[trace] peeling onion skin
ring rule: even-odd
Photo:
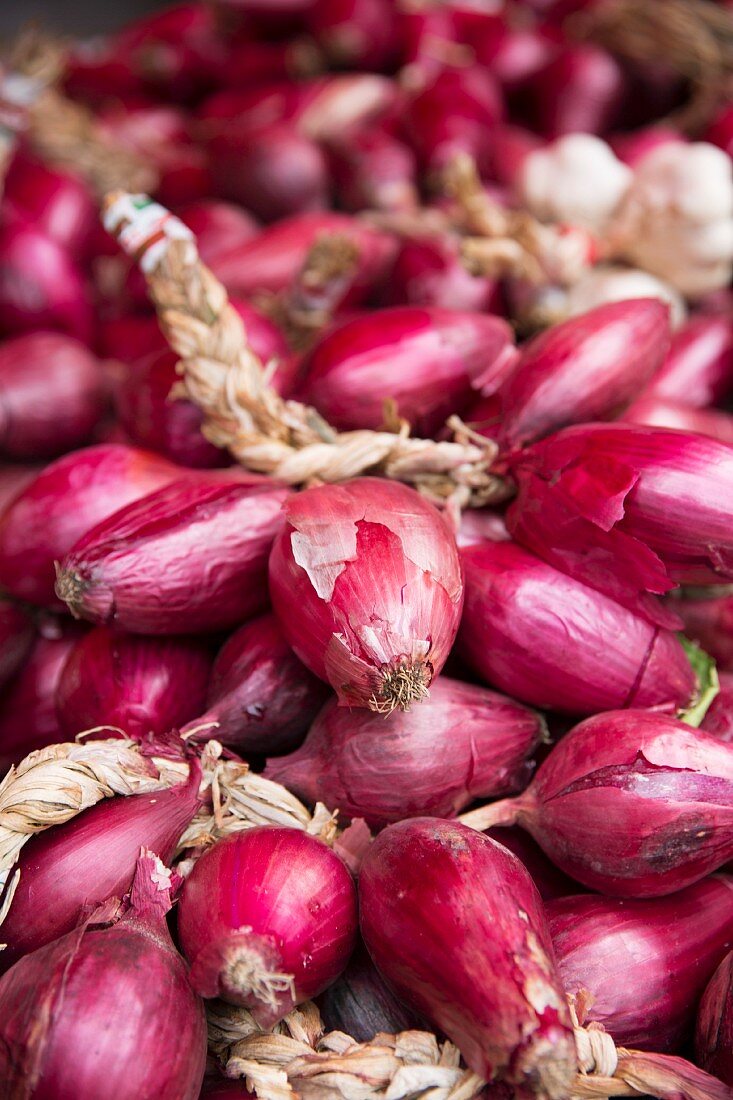
[[[665,898],[640,900],[603,898],[589,894],[550,901],[547,905],[548,922],[561,978],[568,995],[588,990],[592,1000],[584,1019],[602,1024],[618,1045],[663,1053],[677,1051],[689,1032],[696,1005],[708,979],[730,945],[733,934],[733,877],[718,874]]]
[[[454,537],[442,515],[416,491],[394,481],[360,478],[340,484],[314,487],[291,497],[285,507],[286,526],[276,538],[270,558],[270,593],[274,610],[290,645],[305,666],[332,685],[342,706],[360,706],[388,712],[423,697],[426,689],[445,663],[458,627],[463,599],[462,571]]]
[[[703,994],[698,1011],[695,1046],[697,1064],[733,1088],[733,950],[722,961]]]
[[[541,900],[524,866],[507,849],[457,823],[431,818],[418,818],[391,825],[378,836],[368,850],[360,875],[361,930],[374,963],[397,995],[456,1043],[469,1067],[486,1079],[498,1078],[548,1100],[567,1100],[575,1071],[575,1048],[566,1000],[555,967]]]

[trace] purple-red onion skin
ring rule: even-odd
[[[86,443],[105,410],[105,382],[101,365],[84,345],[77,340],[61,333],[33,332],[5,341],[0,348],[0,451],[7,457],[17,460],[40,460],[56,456]]]
[[[267,560],[274,537],[283,525],[281,510],[290,490],[274,484],[213,478],[182,479],[117,512],[82,537],[62,561],[57,591],[69,593],[69,605],[77,616],[140,634],[205,633],[232,628],[265,607]]]
[[[430,818],[418,818],[391,825],[376,838],[368,850],[359,878],[361,931],[373,961],[395,993],[457,1044],[469,1067],[486,1079],[497,1078],[555,1100],[568,1097],[575,1069],[575,1052],[565,999],[552,959],[552,949],[539,895],[521,862],[497,843],[456,823]]]
[[[641,900],[603,898],[589,894],[551,901],[547,906],[548,921],[560,976],[567,994],[578,994],[584,989],[591,995],[586,1020],[601,1023],[618,1045],[663,1053],[677,1051],[689,1031],[696,1004],[710,976],[733,941],[733,877],[722,875],[712,876],[669,897]]]
[[[503,110],[501,93],[490,72],[482,66],[472,65],[461,68],[445,66],[422,82],[417,92],[406,105],[403,118],[406,133],[424,169],[431,173],[442,170],[461,154],[467,154],[475,160],[480,168],[485,168],[489,160],[493,128],[501,121]]]
[[[671,428],[710,437],[728,445],[733,445],[733,416],[720,409],[712,408],[699,408],[680,402],[658,397],[651,395],[641,397],[626,410],[621,419],[627,422],[663,428]]]
[[[473,669],[491,685],[532,706],[583,715],[623,707],[653,707],[674,714],[690,705],[697,692],[696,678],[681,643],[672,632],[658,628],[601,593],[560,572],[512,541],[484,541],[461,548],[465,577],[465,601],[458,646]]]
[[[346,965],[355,944],[358,918],[355,885],[343,861],[323,843],[298,829],[264,826],[231,835],[213,846],[198,861],[184,884],[178,911],[178,934],[182,949],[191,964],[191,985],[205,997],[218,996],[228,1002],[247,1006],[262,1027],[271,1026],[296,1004],[316,995],[337,978]],[[270,997],[259,995],[245,979],[248,962],[250,974],[257,974],[270,989]],[[270,977],[289,976],[291,983],[270,984]]]
[[[391,0],[315,0],[306,11],[306,23],[319,47],[324,50],[330,62],[335,66],[369,70],[381,70],[395,62],[400,42],[397,25],[398,16]]]
[[[727,954],[713,975],[702,997],[698,1010],[695,1043],[696,1061],[704,1069],[733,1087],[733,951]]]
[[[26,610],[6,599],[0,597],[0,688],[4,688],[21,668],[34,642],[35,632],[33,621]]]
[[[709,707],[700,728],[711,735],[729,743],[733,743],[733,673],[727,672],[719,672],[719,679],[720,686],[718,693]]]
[[[288,752],[297,747],[329,694],[328,688],[299,661],[286,641],[275,615],[265,614],[250,621],[233,633],[219,652],[213,665],[205,706],[181,731],[195,740],[213,737],[243,755]]]
[[[456,242],[446,236],[437,238],[404,239],[397,255],[386,290],[387,304],[432,307],[479,313],[501,313],[502,297],[497,280],[470,274],[461,261]]]
[[[570,45],[550,62],[532,81],[533,97],[540,130],[548,139],[575,132],[603,134],[615,123],[624,97],[626,81],[619,63],[608,51],[591,44]]]
[[[384,699],[385,679],[397,666],[419,671],[426,685],[442,669],[458,628],[463,598],[462,571],[454,537],[442,515],[417,492],[399,483],[371,478],[359,478],[342,484],[313,487],[287,500],[285,527],[276,539],[270,558],[269,576],[272,605],[288,641],[304,664],[336,690],[341,706],[368,706],[370,699]]]
[[[332,425],[343,430],[362,428],[378,429],[384,424],[386,398],[394,400],[398,415],[408,421],[417,435],[433,435],[451,414],[464,412],[474,396],[474,388],[493,392],[502,384],[517,358],[510,328],[506,321],[494,316],[404,306],[370,313],[347,322],[326,334],[309,353],[303,365],[304,376],[301,388],[305,400],[315,405]]]
[[[85,256],[98,221],[97,205],[89,188],[79,176],[42,162],[23,151],[16,153],[9,166],[4,183],[3,202],[3,221],[12,223],[24,221],[33,225],[71,254]]]
[[[406,144],[377,126],[373,126],[338,135],[327,147],[330,174],[340,203],[347,210],[357,213],[365,209],[400,211],[414,209],[419,203],[415,156]]]
[[[519,827],[505,827],[486,830],[488,836],[502,845],[514,854],[524,865],[544,902],[557,898],[562,898],[578,894],[581,888],[577,882],[568,876],[550,861],[533,838]]]
[[[130,911],[111,927],[98,929],[81,927],[18,961],[0,980],[3,1013],[0,1022],[0,1096],[5,1100],[136,1100],[154,1096],[162,1100],[197,1100],[206,1062],[206,1027],[203,1006],[189,985],[187,968],[173,946],[163,917],[169,903],[141,898],[142,886],[136,878]],[[151,895],[156,891],[153,879],[146,884]]]
[[[394,1034],[408,1030],[426,1030],[427,1026],[423,1019],[398,1000],[380,976],[363,945],[360,942],[342,976],[319,997],[318,1005],[326,1029],[344,1032],[358,1042],[371,1042],[378,1033]]]
[[[288,756],[269,761],[265,774],[307,801],[338,808],[344,818],[363,818],[373,828],[414,816],[452,817],[476,798],[494,797],[525,788],[532,772],[530,756],[542,738],[543,723],[539,715],[505,697],[478,686],[440,676],[433,682],[428,699],[406,712],[397,712],[387,721],[378,713],[345,711],[334,698],[321,710],[300,749]]]
[[[669,717],[647,711],[613,711],[588,718],[559,741],[542,764],[528,790],[517,800],[518,818],[557,866],[586,886],[613,896],[637,898],[660,897],[693,884],[733,859],[733,746]]]
[[[15,499],[0,517],[0,585],[18,599],[56,609],[64,606],[54,595],[55,562],[60,562],[76,541],[90,529],[115,511],[170,482],[180,475],[180,469],[160,456],[121,444],[101,444],[66,455],[47,466]]]
[[[681,598],[672,602],[673,609],[679,613],[683,623],[685,633],[699,644],[715,661],[720,671],[733,672],[733,593],[725,595],[715,595],[708,598],[698,598],[685,595]]]
[[[605,304],[551,327],[524,346],[519,360],[502,392],[502,419],[500,441],[505,448],[525,445],[571,423],[612,418],[628,404],[659,367],[668,351],[670,338],[669,309],[657,299],[640,299]]]
[[[195,766],[189,781],[156,793],[114,797],[100,802],[69,821],[42,832],[27,843],[19,856],[20,879],[7,916],[1,925],[3,941],[7,946],[0,956],[0,969],[6,969],[23,956],[69,932],[77,925],[86,907],[101,904],[107,897],[123,895],[129,890],[141,847],[149,848],[167,864],[173,856],[178,840],[200,806],[197,793],[200,780],[200,768]]]
[[[80,638],[66,658],[56,689],[55,700],[60,727],[67,737],[73,738],[81,731],[106,725],[122,729],[130,738],[142,738],[149,733],[159,735],[180,726],[200,712],[205,701],[212,661],[207,648],[200,641],[179,637],[156,638],[133,635],[104,626],[96,626]]]
[[[669,351],[663,364],[643,390],[642,397],[653,396],[683,403],[693,408],[701,409],[721,401],[733,390],[733,319],[724,315],[694,316],[673,334]]]

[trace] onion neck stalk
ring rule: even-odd
[[[532,814],[532,810],[536,805],[536,799],[529,790],[516,797],[503,799],[484,805],[459,816],[457,820],[467,826],[482,832],[495,827],[508,827],[523,823]]]
[[[432,678],[432,667],[428,662],[403,659],[398,664],[384,666],[382,670],[382,683],[378,690],[374,692],[369,700],[369,709],[377,713],[388,715],[397,709],[408,711],[412,703],[421,701],[429,696],[429,688]]]

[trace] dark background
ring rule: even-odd
[[[29,21],[36,20],[45,26],[77,36],[90,36],[118,28],[136,16],[169,6],[174,0],[0,0],[0,37],[13,34]]]

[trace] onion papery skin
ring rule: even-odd
[[[109,896],[123,896],[130,888],[141,847],[151,849],[166,865],[175,853],[177,842],[199,807],[200,766],[195,764],[188,781],[157,793],[114,797],[101,801],[64,824],[55,826],[34,837],[24,846],[17,865],[21,875],[7,916],[0,926],[6,947],[0,955],[0,969],[6,969],[22,957],[66,934],[76,927],[87,907],[99,904]]]
[[[84,632],[84,628],[77,624],[59,621],[44,623],[32,643],[30,651],[0,698],[0,774],[4,774],[9,765],[17,763],[32,751],[63,740],[55,704],[55,694],[64,664],[73,646]]]
[[[694,316],[673,334],[670,349],[664,363],[644,389],[641,397],[653,396],[683,403],[693,408],[702,408],[720,401],[733,391],[733,318],[723,315]]]
[[[414,209],[419,203],[415,156],[406,144],[378,126],[360,128],[339,136],[328,145],[327,150],[330,175],[341,205],[346,209],[355,213],[368,209],[397,211]]]
[[[80,271],[64,248],[34,225],[26,223],[0,225],[0,326],[8,335],[43,329],[62,331],[86,343],[91,343],[94,327],[94,315],[87,287]]]
[[[673,430],[618,423],[581,425],[564,429],[518,454],[512,469],[518,485],[518,496],[506,515],[512,536],[549,562],[633,608],[641,609],[659,623],[657,602],[649,603],[649,594],[668,592],[677,583],[700,585],[719,584],[733,577],[733,534],[727,504],[733,492],[733,448],[712,439]]]
[[[170,904],[169,889],[161,886],[160,872],[149,855],[139,860],[129,910],[113,927],[94,929],[84,925],[18,961],[0,980],[3,1014],[0,1023],[0,1097],[32,1100],[140,1100],[157,1096],[160,1100],[196,1100],[203,1079],[206,1055],[206,1026],[202,1003],[190,988],[186,966],[174,948],[164,920]]]
[[[0,515],[22,490],[36,478],[43,468],[43,464],[0,464]]]
[[[391,825],[378,836],[368,850],[360,874],[360,921],[363,938],[376,966],[397,995],[456,1043],[470,1068],[486,1079],[498,1078],[538,1096],[567,1100],[575,1068],[575,1051],[565,998],[552,959],[552,949],[539,895],[519,860],[497,843],[470,831],[460,824],[432,818],[418,818]]]
[[[298,829],[264,826],[234,834],[215,844],[199,859],[184,885],[178,911],[178,936],[184,953],[191,963],[191,984],[204,997],[218,996],[227,1002],[247,1006],[261,1027],[270,1027],[295,1005],[316,995],[336,979],[345,967],[355,944],[358,917],[355,885],[345,865],[327,845]]]
[[[360,316],[326,333],[305,358],[301,390],[306,401],[315,405],[331,424],[342,431],[358,428],[380,429],[385,419],[385,399],[393,399],[398,415],[408,421],[417,435],[433,435],[452,413],[460,414],[467,408],[478,389],[489,393],[496,392],[511,370],[517,355],[509,325],[502,319],[486,315],[409,307],[397,307]]]
[[[721,672],[719,676],[719,692],[713,700],[700,727],[705,732],[729,743],[733,743],[733,673]]]
[[[528,833],[517,827],[487,829],[487,835],[514,854],[524,865],[544,902],[557,898],[562,898],[578,894],[581,889],[578,883],[569,877],[550,861],[539,846]]]
[[[407,1030],[425,1030],[427,1026],[424,1020],[396,998],[379,974],[362,943],[359,943],[346,969],[339,979],[320,995],[318,1005],[327,1030],[336,1030],[344,1032],[358,1042],[371,1042],[378,1033],[394,1034]]]
[[[9,600],[0,597],[0,688],[4,688],[21,668],[33,644],[36,632],[33,621],[27,611]]]
[[[492,131],[501,120],[503,109],[501,93],[490,72],[477,64],[463,68],[441,68],[435,75],[428,78],[406,105],[403,118],[406,133],[424,169],[433,173],[442,171],[460,154],[470,155],[482,170],[489,165]]]
[[[106,725],[122,729],[130,738],[143,738],[150,733],[160,735],[180,726],[201,711],[205,699],[212,662],[208,649],[198,640],[176,637],[157,638],[132,635],[103,625],[91,629],[79,639],[66,659],[56,689],[55,701],[60,726],[65,735],[72,738],[82,731]]]
[[[231,628],[264,608],[266,601],[267,560],[273,540],[283,524],[281,510],[290,490],[258,478],[235,480],[223,477],[186,477],[116,512],[82,537],[62,561],[56,589],[76,616],[142,634],[206,633]]]
[[[711,979],[701,999],[698,1011],[695,1041],[696,1061],[703,1068],[733,1087],[733,952],[729,952],[720,964]]]
[[[684,595],[679,599],[675,599],[671,604],[682,620],[685,633],[700,644],[703,649],[713,657],[720,671],[733,672],[733,592],[722,595],[712,595],[708,598],[700,598]]]
[[[268,762],[265,774],[309,802],[338,807],[342,818],[363,818],[373,828],[414,816],[451,817],[475,799],[524,789],[533,770],[529,758],[543,736],[543,722],[539,715],[501,695],[481,687],[439,676],[433,683],[429,698],[409,711],[396,713],[387,722],[380,714],[344,711],[335,699],[327,703],[311,727],[303,746],[291,755]]]
[[[80,176],[46,164],[24,151],[18,151],[10,163],[4,183],[2,214],[4,222],[25,222],[34,226],[72,255],[85,258],[98,220],[97,207],[91,192]]]
[[[662,428],[669,428],[704,435],[728,445],[733,445],[733,416],[721,410],[713,408],[698,408],[679,402],[656,397],[652,394],[638,399],[625,412],[622,419],[628,422]]]
[[[398,483],[370,478],[360,478],[338,485],[326,485],[308,489],[290,498],[285,508],[286,524],[273,545],[269,568],[271,602],[286,638],[301,661],[336,690],[340,704],[388,711],[420,697],[443,666],[458,629],[463,599],[462,571],[454,537],[439,512],[412,489]]]
[[[733,877],[722,875],[710,877],[667,898],[639,900],[602,898],[587,894],[548,902],[548,921],[560,976],[567,993],[576,994],[585,989],[592,999],[585,1020],[601,1023],[618,1045],[663,1053],[677,1051],[691,1028],[696,1004],[710,976],[730,946],[733,935]]]
[[[85,443],[103,414],[106,404],[105,381],[101,365],[82,343],[61,333],[33,332],[5,341],[0,348],[0,452],[13,460],[40,460],[54,457]]]
[[[123,444],[101,444],[71,453],[48,465],[15,499],[0,517],[0,584],[12,595],[27,602],[55,609],[63,609],[63,603],[54,596],[55,562],[60,562],[76,541],[91,528],[118,509],[150,493],[180,476],[180,469],[160,456]]]
[[[502,446],[511,447],[526,445],[568,424],[615,417],[638,393],[640,386],[659,368],[670,346],[669,309],[657,299],[641,298],[633,300],[609,303],[551,327],[524,346],[512,375],[502,390],[502,425],[499,439]]]
[[[587,719],[562,738],[539,768],[527,791],[513,802],[496,804],[498,815],[506,805],[505,823],[517,822],[527,828],[554,863],[585,886],[612,896],[638,898],[663,896],[693,884],[733,859],[733,746],[664,715],[636,710],[607,712]]]
[[[597,591],[558,571],[513,541],[482,541],[461,548],[465,577],[465,601],[458,646],[472,668],[492,686],[532,706],[582,715],[624,707],[651,707],[674,714],[690,705],[697,694],[697,679],[682,645],[673,632],[661,629]]]
[[[328,688],[299,661],[288,644],[275,615],[265,614],[250,621],[233,633],[219,652],[213,665],[205,708],[181,730],[182,734],[197,740],[208,740],[211,736],[243,755],[288,752],[300,744],[308,728],[328,696]]]

